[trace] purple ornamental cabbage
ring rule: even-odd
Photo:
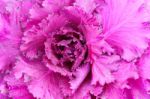
[[[150,0],[1,0],[0,3],[0,99],[150,99]]]

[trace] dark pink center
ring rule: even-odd
[[[70,70],[74,69],[81,65],[84,60],[87,56],[87,51],[86,42],[83,36],[83,34],[76,32],[68,32],[64,33],[65,32],[61,33],[57,33],[52,36],[52,42],[50,46],[51,46],[52,53],[56,58],[58,60],[58,64],[56,65],[64,67]]]

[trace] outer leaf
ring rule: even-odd
[[[6,81],[9,88],[8,89],[9,97],[17,99],[35,99],[33,97],[29,92],[27,88],[26,83],[24,83],[23,79],[16,79],[13,75],[12,73],[11,75],[9,75],[5,77],[5,81]]]
[[[57,81],[61,78],[57,78],[57,75],[55,73],[51,72],[47,74],[42,76],[38,79],[33,80],[28,87],[29,91],[33,94],[33,96],[37,98],[48,99],[55,99],[55,98],[59,99],[63,99],[63,95],[61,93],[59,86],[58,87],[59,81]]]
[[[147,18],[145,11],[143,11],[142,6],[144,2],[144,0],[137,0],[139,1],[131,0],[106,0],[106,2],[107,6],[105,7],[104,8],[102,12],[102,17],[103,31],[104,35],[103,36],[105,41],[106,41],[114,47],[116,47],[116,49],[120,49],[122,51],[118,53],[121,54],[123,58],[127,60],[131,60],[137,57],[141,56],[141,55],[148,46],[146,39],[150,37],[149,34],[149,30],[144,30],[143,23],[144,22],[148,19]],[[138,44],[136,43],[139,42]]]

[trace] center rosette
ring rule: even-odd
[[[50,64],[57,68],[49,68],[51,69],[55,69],[57,73],[58,72],[60,71],[56,69],[63,69],[66,71],[70,72],[76,69],[82,65],[85,61],[88,55],[88,50],[86,45],[86,41],[84,37],[84,34],[80,31],[79,31],[66,27],[61,28],[61,29],[50,34],[50,38],[45,42],[45,44],[46,60],[48,60]],[[61,71],[62,74],[62,70]]]

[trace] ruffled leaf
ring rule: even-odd
[[[140,79],[136,80],[130,80],[129,85],[130,85],[132,89],[129,91],[131,95],[130,97],[134,98],[132,99],[136,98],[149,99],[150,98],[150,94],[146,91],[145,86],[145,82],[144,82]]]
[[[105,86],[105,90],[104,91],[100,97],[103,99],[103,98],[106,99],[127,99],[132,97],[127,97],[126,92],[125,91],[121,89],[116,86],[115,87],[115,83],[114,85],[107,85]]]
[[[144,86],[148,94],[150,91],[150,81],[149,83],[150,77],[150,71],[149,67],[150,69],[150,64],[149,60],[150,56],[150,51],[149,53],[150,50],[148,49],[145,53],[144,55],[143,53],[143,55],[138,62],[138,67],[140,76],[142,79],[145,86]]]
[[[17,99],[34,99],[32,95],[30,94],[27,88],[26,83],[24,83],[23,79],[16,79],[13,75],[12,73],[11,75],[9,75],[5,77],[5,81],[7,82],[8,88],[9,97]]]
[[[38,78],[39,76],[44,74],[44,70],[46,72],[47,72],[47,68],[43,66],[40,62],[35,62],[29,61],[21,57],[17,59],[19,60],[17,61],[15,67],[13,69],[14,73],[16,78],[20,78],[24,75],[22,74],[27,74],[29,76],[33,78]],[[43,72],[39,72],[42,71],[43,71]]]
[[[88,63],[85,64],[81,67],[80,67],[72,74],[76,77],[70,81],[71,86],[71,90],[72,88],[74,92],[78,87],[79,89],[79,87],[85,79],[87,76],[90,70],[90,67]]]
[[[79,7],[83,10],[88,13],[92,13],[95,8],[96,8],[96,4],[94,0],[85,0],[79,1],[81,0],[76,0],[76,3],[75,1],[74,5]],[[89,6],[90,6],[90,7],[89,8]]]
[[[58,99],[62,99],[63,95],[61,93],[61,89],[64,85],[65,88],[65,84],[60,87],[59,78],[57,77],[61,77],[61,76],[55,73],[48,70],[45,66],[38,62],[36,62],[28,61],[22,58],[19,58],[17,64],[16,62],[16,66],[14,68],[15,76],[18,78],[24,77],[24,81],[29,83],[27,84],[29,85],[27,85],[30,92],[31,93],[32,93],[34,97],[38,98],[51,99],[55,99],[57,97]],[[63,76],[61,80],[60,78],[60,82],[63,78]],[[64,88],[63,91],[65,90]],[[63,84],[62,82],[61,84]]]
[[[63,99],[63,95],[61,93],[60,89],[58,85],[59,83],[58,79],[59,79],[55,73],[51,72],[42,76],[40,76],[40,78],[34,80],[30,83],[28,87],[29,91],[33,94],[34,97],[44,99],[55,99],[55,98],[59,99]]]
[[[140,59],[138,65],[139,65],[138,69],[139,67],[140,76],[145,80],[150,80],[150,68],[149,70],[150,66],[150,60],[149,62],[150,54],[150,50],[148,49],[145,53]]]
[[[138,79],[139,77],[139,76],[136,65],[133,64],[135,63],[132,63],[120,62],[118,65],[117,71],[112,74],[114,75],[117,82],[115,83],[118,84],[119,87],[122,88],[130,88],[130,86],[128,84],[128,79]]]
[[[3,70],[8,69],[8,68],[12,61],[13,63],[15,60],[15,56],[17,56],[19,51],[19,49],[20,37],[22,33],[20,31],[20,23],[19,25],[18,20],[21,18],[18,18],[18,14],[14,9],[13,11],[15,12],[9,12],[10,16],[6,16],[5,14],[1,13],[0,16],[0,22],[1,20],[0,29],[0,42],[1,40],[0,47],[0,56],[1,54],[0,61],[1,61],[0,64],[0,72],[3,68]],[[14,25],[15,23],[15,27]]]
[[[119,57],[116,55],[110,57],[104,56],[99,56],[94,58],[95,61],[94,62],[92,68],[92,84],[96,84],[98,82],[102,85],[104,85],[106,83],[110,83],[114,81],[115,79],[113,75],[112,76],[112,72],[117,70],[118,67],[117,60],[119,60]]]
[[[54,1],[48,0],[44,0],[43,4],[42,4],[47,11],[51,13],[55,12],[59,12],[61,10],[66,6],[68,6],[72,4],[73,2],[73,0],[64,0],[61,2],[58,0],[52,0]]]
[[[144,2],[144,0],[134,1],[122,0],[124,1],[114,0],[106,0],[106,2],[107,6],[105,7],[104,8],[102,12],[102,17],[103,31],[104,35],[103,36],[105,41],[106,41],[114,47],[121,50],[119,53],[120,54],[121,54],[123,58],[127,60],[131,60],[135,58],[140,56],[148,46],[148,44],[146,40],[150,37],[149,32],[149,30],[144,30],[143,23],[144,22],[147,20],[147,16],[146,15],[144,10],[143,12],[142,6]],[[137,43],[138,42],[140,43]]]

